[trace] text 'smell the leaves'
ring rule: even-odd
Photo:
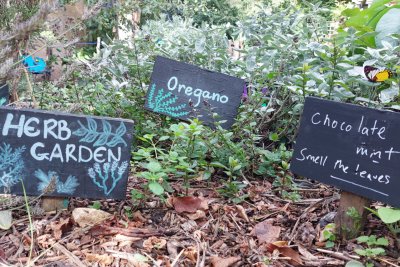
[[[380,110],[310,97],[306,99],[299,132],[291,165],[291,169],[294,173],[332,185],[352,193],[400,207],[400,195],[397,191],[400,187],[400,114],[395,112]]]
[[[0,106],[3,106],[8,104],[9,94],[9,88],[7,84],[0,84]]]
[[[0,111],[0,191],[18,194],[22,194],[22,180],[28,195],[71,196],[76,196],[88,198],[103,198],[124,199],[125,197],[129,167],[133,127],[133,122],[129,120],[74,115],[33,110],[18,110],[2,107]]]
[[[230,128],[234,122],[244,89],[245,81],[241,79],[223,74],[202,69],[196,66],[184,63],[158,56],[155,63],[147,96],[145,105],[146,109],[173,117],[185,120],[192,118],[198,118],[206,124],[211,125],[215,122],[211,113],[217,113],[220,117],[216,120],[225,122],[221,126],[225,128]]]

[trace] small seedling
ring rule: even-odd
[[[372,236],[361,236],[357,238],[358,243],[365,243],[368,247],[364,249],[355,249],[355,251],[358,255],[363,256],[369,259],[371,259],[381,255],[385,255],[385,249],[379,246],[385,246],[385,247],[389,245],[389,243],[387,239],[382,237],[377,239],[378,238],[374,235],[370,235]],[[367,267],[371,266],[375,266],[371,263],[367,263],[366,265]]]
[[[325,240],[327,240],[325,244],[326,249],[327,248],[331,248],[334,247],[335,243],[333,242],[336,241],[336,235],[334,234],[335,228],[336,227],[334,223],[329,223],[331,224],[327,224],[322,232],[322,234]]]
[[[98,201],[94,201],[92,205],[88,206],[91,208],[98,210],[101,208],[101,203]]]

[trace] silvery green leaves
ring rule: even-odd
[[[190,113],[187,111],[185,111],[186,104],[182,104],[177,106],[172,106],[178,101],[178,97],[169,92],[164,93],[164,89],[156,90],[156,84],[153,84],[148,94],[148,107],[154,111],[154,112],[158,112],[166,114],[172,117],[180,117],[188,115]]]
[[[126,126],[122,121],[119,126],[113,134],[112,126],[109,122],[105,120],[101,120],[102,124],[102,129],[100,130],[96,121],[91,118],[87,118],[87,126],[83,125],[79,120],[78,123],[81,127],[72,133],[75,135],[81,137],[80,142],[89,143],[93,143],[93,146],[96,147],[103,146],[114,147],[120,144],[127,146],[127,145],[123,138],[126,132]]]
[[[8,188],[17,184],[21,180],[23,179],[24,162],[23,157],[23,153],[26,149],[25,146],[13,149],[10,144],[3,143],[0,147],[0,186]]]
[[[60,194],[65,194],[72,195],[75,191],[79,184],[78,179],[74,176],[69,175],[65,182],[60,181],[59,175],[53,171],[49,171],[46,173],[40,169],[36,170],[34,174],[40,181],[37,187],[38,191],[42,193],[51,193],[55,191]]]

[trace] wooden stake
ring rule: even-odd
[[[67,209],[68,205],[68,200],[63,198],[51,197],[43,197],[42,200],[42,209],[47,212],[51,211],[55,211],[60,210]]]
[[[363,197],[347,192],[343,191],[341,194],[340,204],[337,213],[335,220],[336,226],[336,231],[342,240],[346,240],[358,237],[359,234],[364,227],[366,221],[367,211],[364,207],[369,207],[371,201]]]

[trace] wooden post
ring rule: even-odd
[[[359,234],[364,227],[366,221],[366,217],[368,213],[365,207],[369,207],[371,201],[368,199],[348,192],[342,191],[340,201],[340,203],[335,220],[336,227],[336,231],[342,240],[346,240],[358,237]]]
[[[42,209],[47,212],[52,211],[56,211],[60,210],[67,209],[68,205],[68,200],[63,198],[55,197],[42,197]]]

